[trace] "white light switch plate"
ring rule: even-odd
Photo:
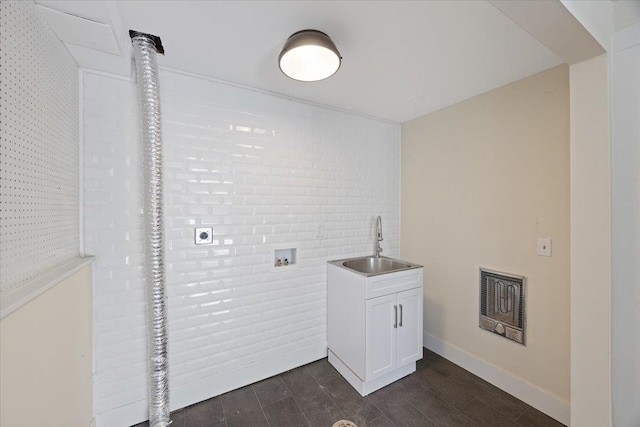
[[[537,241],[537,255],[542,256],[546,256],[551,257],[552,255],[552,240],[549,238],[539,238]]]

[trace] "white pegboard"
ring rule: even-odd
[[[79,229],[78,222],[78,67],[64,46],[56,37],[35,9],[33,2],[3,0],[0,4],[0,295],[5,295],[41,275],[69,262],[78,256]]]

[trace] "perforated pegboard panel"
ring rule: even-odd
[[[1,0],[0,8],[0,294],[4,294],[47,271],[54,269],[78,256],[79,232],[78,227],[78,67],[64,46],[56,37],[35,9],[33,2]]]

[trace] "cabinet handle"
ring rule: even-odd
[[[402,304],[399,305],[400,311],[400,317],[399,326],[402,327],[403,325],[403,308]]]
[[[397,328],[398,326],[398,309],[397,305],[394,305],[394,313],[395,315],[394,328]]]

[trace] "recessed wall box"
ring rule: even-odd
[[[285,249],[278,249],[274,250],[274,267],[285,267],[295,265],[297,261],[297,248],[287,248]]]

